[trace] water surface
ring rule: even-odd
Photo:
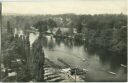
[[[127,69],[125,67],[121,67],[121,65],[123,62],[123,58],[121,56],[111,55],[112,54],[104,51],[96,52],[97,49],[93,49],[93,51],[89,50],[88,52],[87,47],[84,46],[84,44],[79,44],[75,43],[75,41],[67,39],[55,39],[55,38],[50,36],[46,36],[46,39],[41,43],[44,43],[44,47],[45,57],[46,57],[52,61],[56,64],[61,66],[65,66],[59,60],[58,62],[58,58],[62,59],[68,64],[72,65],[73,67],[77,67],[83,69],[87,69],[88,71],[86,75],[84,75],[85,82],[86,81],[126,81],[126,73]],[[39,34],[35,34],[31,33],[30,35],[30,39],[31,45],[33,41],[34,42],[35,39],[37,39],[38,35]]]

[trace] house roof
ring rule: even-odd
[[[57,33],[55,32],[60,28],[60,29],[62,32],[62,33],[70,31],[69,30],[69,28],[60,27],[56,28],[54,28],[53,31],[53,33]]]

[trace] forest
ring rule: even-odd
[[[110,14],[80,15],[70,14],[50,15],[3,15],[2,18],[2,37],[1,41],[2,53],[3,59],[2,57],[4,68],[5,66],[5,70],[2,74],[3,81],[29,81],[33,80],[41,82],[42,81],[47,81],[45,80],[44,80],[44,76],[39,74],[44,74],[44,70],[45,65],[44,61],[45,53],[44,50],[40,49],[45,45],[40,44],[45,40],[44,36],[47,35],[46,31],[50,30],[50,33],[54,35],[53,33],[53,29],[59,27],[60,29],[64,27],[69,29],[69,31],[64,33],[61,37],[64,38],[63,36],[66,35],[66,37],[74,38],[73,42],[74,41],[76,41],[80,43],[89,50],[104,50],[118,57],[119,56],[124,58],[125,60],[121,63],[125,65],[127,64],[127,15],[125,15],[121,13],[122,14]],[[35,31],[35,29],[39,32],[39,36],[37,40],[30,46],[29,35],[29,30]],[[25,36],[21,36],[15,35],[14,37],[15,29],[15,28],[20,29],[24,31],[26,35]],[[18,74],[17,75],[16,77],[8,78],[7,80],[8,73],[14,71]],[[31,63],[30,56],[33,61]],[[44,55],[44,56],[37,56],[39,55]],[[112,56],[110,55],[105,55],[108,56]],[[76,30],[74,33],[74,29]],[[40,66],[40,65],[44,65],[44,66]],[[39,59],[42,58],[42,60]],[[33,65],[30,64],[33,63]],[[59,37],[61,36],[56,36]],[[42,71],[37,71],[40,70]]]
[[[44,21],[44,23],[42,25],[46,28],[52,27],[50,28],[63,27],[68,28],[70,29],[68,33],[66,34],[71,35],[71,33],[73,33],[72,29],[75,28],[77,33],[82,33],[84,38],[86,39],[86,44],[89,45],[103,49],[102,48],[108,49],[107,50],[115,52],[120,55],[123,53],[125,53],[122,55],[126,55],[127,33],[127,15],[121,14],[110,14],[92,15],[83,15],[68,14],[64,14],[60,15],[46,15],[28,16],[13,15],[7,16],[3,16],[3,28],[7,28],[8,25],[7,24],[9,20],[10,25],[13,29],[16,28],[21,28],[24,30],[31,27],[32,26],[37,23],[39,24],[40,21]],[[51,20],[54,21],[50,23],[50,21]],[[48,25],[49,25],[49,27],[45,27]],[[48,22],[46,23],[45,22],[46,20]],[[49,18],[50,20],[48,20]],[[43,25],[45,24],[47,25]],[[42,26],[41,28],[43,28]],[[47,28],[46,30],[48,30]]]

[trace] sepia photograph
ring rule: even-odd
[[[127,82],[127,4],[127,0],[36,0],[4,0],[0,2],[0,82]]]

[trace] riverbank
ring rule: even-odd
[[[45,61],[45,69],[44,67],[45,72],[44,77],[45,81],[50,82],[73,82],[78,81],[79,82],[83,82],[85,81],[81,78],[79,78],[81,77],[77,75],[75,76],[76,75],[71,75],[69,70],[68,69],[70,68],[65,68],[62,66],[58,65],[46,58]]]

